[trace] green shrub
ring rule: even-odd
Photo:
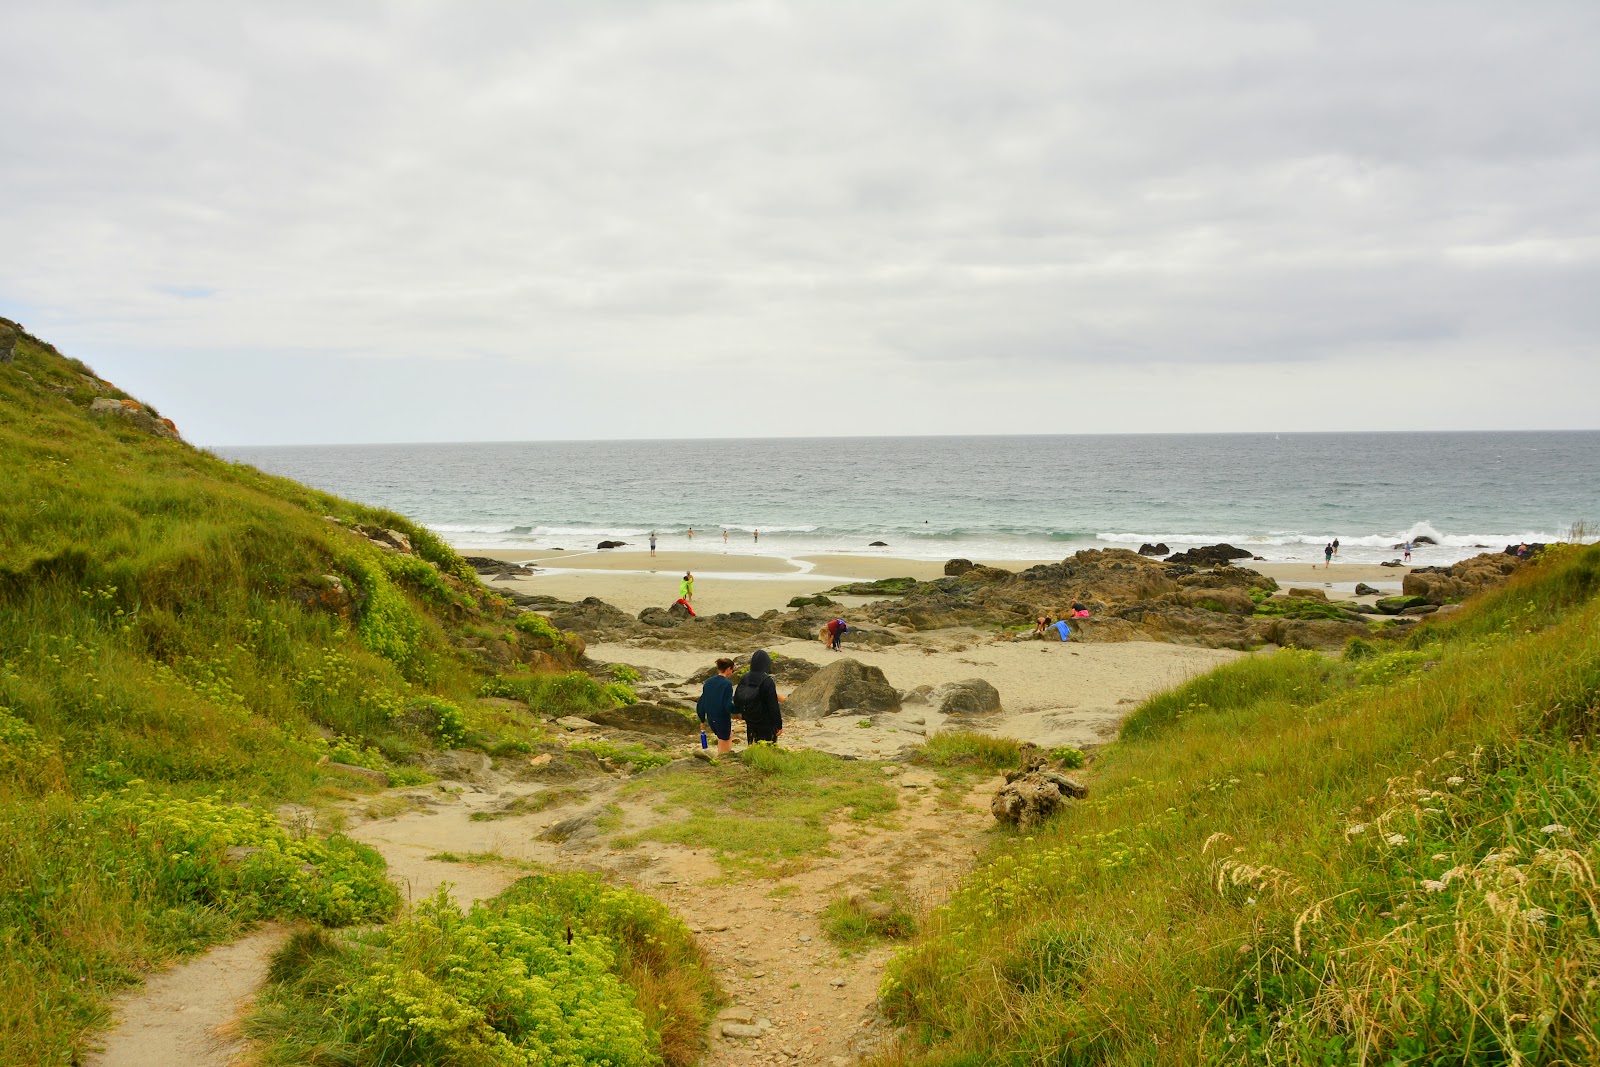
[[[512,1065],[667,1064],[686,1067],[703,1051],[702,1034],[718,998],[703,959],[686,928],[659,903],[630,890],[606,886],[589,875],[529,876],[496,899],[474,905],[464,916],[443,888],[406,918],[351,945],[310,938],[293,940],[273,963],[274,980],[246,1029],[266,1042],[262,1063],[335,1062],[354,1065]]]
[[[1060,762],[1068,769],[1078,769],[1084,767],[1086,763],[1085,754],[1078,748],[1067,746],[1051,748],[1049,754],[1051,758]]]
[[[583,671],[576,670],[561,674],[534,674],[517,677],[497,676],[483,681],[479,691],[482,696],[524,700],[532,712],[551,718],[613,708],[619,704],[617,695]]]
[[[436,740],[441,747],[446,749],[459,747],[468,737],[469,729],[465,716],[461,708],[452,702],[441,698],[427,697],[414,702],[408,710],[408,716],[422,729]]]
[[[637,744],[617,744],[610,742],[597,740],[574,742],[570,748],[588,751],[599,757],[607,758],[617,763],[627,763],[633,765],[638,771],[666,765],[672,762],[671,756],[662,753],[652,752]]]
[[[884,940],[899,940],[914,936],[917,930],[915,917],[888,894],[880,892],[875,900],[852,895],[836,898],[819,914],[824,935],[845,951],[858,951]]]

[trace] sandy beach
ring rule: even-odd
[[[903,690],[972,678],[984,678],[1000,690],[1004,713],[983,723],[980,729],[1045,745],[1101,743],[1113,736],[1123,716],[1143,699],[1243,653],[1149,641],[1089,644],[1046,642],[966,629],[910,634],[904,644],[883,649],[845,646],[844,654],[882,669],[890,683]],[[490,581],[491,587],[574,600],[594,595],[629,613],[672,603],[685,568],[696,575],[695,607],[703,613],[742,611],[754,614],[785,607],[791,597],[818,593],[845,582],[902,576],[926,580],[942,576],[944,562],[869,556],[832,555],[789,558],[738,553],[661,551],[654,558],[642,551],[538,552],[469,549],[467,553],[540,567],[529,576]],[[856,716],[793,724],[787,740],[859,755],[879,754],[916,741],[945,725],[942,716],[923,705],[908,704],[900,713],[877,717],[872,730],[858,728]],[[708,665],[716,653],[597,643],[588,652],[596,660],[660,669],[681,680]],[[771,651],[824,664],[836,655],[813,641],[774,639]],[[1323,572],[1305,565],[1277,564],[1279,582],[1321,586]],[[1019,571],[1048,560],[991,560],[983,562]],[[847,618],[850,608],[878,597],[835,596]],[[1335,569],[1338,582],[1352,587],[1367,571],[1353,567],[1349,576]],[[1372,567],[1391,580],[1394,572]]]

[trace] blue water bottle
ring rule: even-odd
[[[708,748],[708,741],[705,729],[703,726],[700,735],[700,743],[703,750]]]

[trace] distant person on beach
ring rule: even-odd
[[[1412,544],[1408,539],[1403,545],[1403,560],[1406,562],[1411,562]]]
[[[755,543],[759,543],[759,529],[755,529],[753,532],[753,539]]]
[[[1340,551],[1340,541],[1336,537],[1331,544],[1334,556],[1337,557]]]
[[[1033,632],[1035,636],[1045,637],[1047,630],[1053,625],[1053,620],[1051,616],[1047,614],[1037,617]]]
[[[692,526],[687,529],[687,539],[692,542],[694,535],[694,530]]]
[[[1325,569],[1331,567],[1331,560],[1335,552],[1333,545],[1330,543],[1325,545],[1324,551],[1325,563]]]
[[[703,725],[711,730],[717,739],[717,755],[725,755],[731,752],[732,715],[734,708],[734,688],[732,673],[735,665],[733,659],[719,658],[715,664],[716,672],[704,683],[702,693],[697,704],[697,715]]]
[[[848,631],[848,626],[841,618],[835,618],[825,625],[830,649],[834,651],[840,650],[842,636]]]
[[[1090,613],[1086,606],[1081,603],[1074,602],[1073,606],[1072,617],[1077,618],[1086,618],[1090,617]]]
[[[1516,556],[1519,558],[1525,558],[1528,556],[1529,552],[1528,546],[1526,542],[1521,542],[1516,552]]]
[[[692,604],[694,593],[694,580],[692,572],[686,572],[680,583],[680,590],[679,588],[680,599],[687,604]]]
[[[722,539],[726,547],[727,543],[728,545],[729,537],[728,532],[726,528],[722,528]]]
[[[781,706],[784,699],[777,691],[775,682],[771,675],[771,656],[766,650],[757,650],[752,656],[749,671],[739,680],[734,693],[734,704],[737,711],[744,717],[747,728],[747,742],[752,744],[763,741],[777,743],[783,729]]]
[[[657,536],[655,531],[651,531],[649,535],[649,548],[652,559],[656,556],[657,540]]]

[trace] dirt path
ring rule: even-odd
[[[288,935],[285,927],[267,926],[236,942],[220,946],[192,960],[150,977],[141,990],[118,1003],[119,1025],[106,1036],[104,1050],[85,1061],[91,1067],[229,1067],[244,1053],[245,1045],[228,1027],[252,998],[264,978],[271,955]]]
[[[892,885],[919,911],[939,902],[970,865],[992,820],[986,806],[997,782],[983,782],[963,796],[940,789],[933,771],[889,764],[884,778],[897,788],[900,810],[882,825],[839,822],[830,827],[834,843],[792,876],[728,880],[711,849],[645,842],[619,849],[613,835],[636,833],[667,818],[645,799],[625,795],[626,775],[561,785],[582,795],[538,813],[485,821],[480,817],[548,788],[491,775],[396,794],[413,798],[413,810],[357,822],[347,832],[382,852],[397,880],[417,899],[448,881],[461,904],[497,893],[526,871],[526,864],[607,871],[671,906],[699,937],[732,1004],[713,1027],[706,1067],[765,1062],[833,1065],[853,1063],[879,1040],[883,1028],[874,1006],[890,945],[847,956],[824,937],[819,913],[839,897]],[[558,844],[543,837],[553,826],[580,824],[573,836]],[[724,1022],[735,1035],[744,1026],[768,1027],[760,1037],[724,1036]],[[435,858],[445,854],[497,857],[463,864]],[[593,826],[603,815],[611,822],[604,832]]]

